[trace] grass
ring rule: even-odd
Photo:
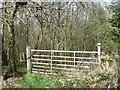
[[[17,67],[17,72],[21,72],[26,73],[27,72],[26,63],[24,62],[20,63],[19,64]]]
[[[109,84],[110,78],[111,77],[112,77],[110,72],[103,72],[93,71],[91,72],[87,75],[79,79],[75,78],[73,78],[69,79],[63,76],[51,76],[47,77],[39,74],[32,74],[28,73],[24,75],[21,79],[18,79],[14,80],[14,84],[15,83],[17,84],[19,88],[107,88]]]
[[[50,77],[46,77],[39,74],[33,74],[27,73],[22,79],[18,79],[15,81],[19,86],[19,88],[47,88],[56,87],[56,83],[58,86],[59,82],[59,78]]]
[[[20,88],[105,88],[109,87],[109,86],[113,88],[114,87],[116,87],[117,80],[114,79],[118,78],[116,76],[117,74],[115,73],[114,75],[113,71],[110,71],[114,68],[110,67],[109,66],[109,70],[106,69],[101,72],[97,69],[92,71],[85,75],[81,78],[80,79],[76,78],[70,78],[60,75],[62,76],[49,76],[49,77],[38,74],[32,74],[28,73],[25,72],[27,71],[26,68],[26,64],[24,63],[20,63],[22,64],[18,65],[17,70],[18,72],[22,72],[26,73],[24,76],[21,78],[15,78],[17,79],[13,80],[14,84],[17,84],[17,87]],[[61,73],[63,73],[62,71]]]

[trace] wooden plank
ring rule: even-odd
[[[101,51],[100,47],[101,43],[97,43],[98,49],[98,60],[101,65],[101,56],[100,58]]]
[[[63,52],[74,53],[72,52],[79,53],[99,53],[95,51],[70,51],[58,50],[39,50],[31,49],[32,52],[38,51],[39,52],[52,52],[50,51],[55,52]]]
[[[31,73],[31,49],[28,45],[26,48],[26,52],[27,62],[27,72]]]

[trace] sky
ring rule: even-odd
[[[114,0],[102,0],[104,3],[104,5],[109,5],[111,1],[112,2]]]
[[[102,0],[106,2],[111,2],[111,0]]]

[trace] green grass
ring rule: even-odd
[[[106,81],[110,80],[110,78],[111,74],[108,72],[101,72],[101,73],[97,71],[94,71],[87,75],[82,78],[78,79],[79,78],[72,78],[68,80],[68,78],[63,76],[49,76],[49,77],[38,74],[32,74],[28,73],[26,74],[20,79],[16,78],[18,79],[14,80],[14,83],[18,84],[18,88],[91,88],[95,87],[99,88],[103,87],[104,89],[106,85],[108,85],[109,82]]]
[[[27,63],[24,62],[20,63],[17,67],[17,72],[22,72],[26,73],[27,71],[26,64]]]
[[[108,71],[110,70],[100,72],[98,69],[97,71],[97,69],[90,72],[81,78],[80,79],[76,78],[69,78],[71,80],[69,80],[68,81],[68,77],[62,76],[62,74],[65,74],[61,71],[62,72],[58,71],[58,70],[56,71],[60,73],[60,76],[49,76],[49,77],[42,75],[38,74],[34,74],[26,73],[27,69],[26,71],[26,64],[24,63],[22,63],[18,65],[17,70],[19,72],[25,72],[26,74],[21,78],[16,78],[13,82],[17,84],[18,86],[16,87],[21,88],[95,88],[93,87],[101,88],[103,87],[104,88],[109,85],[112,75],[113,77],[112,72]],[[113,86],[115,86],[114,84]]]
[[[18,84],[19,84],[19,88],[47,88],[56,87],[56,83],[58,86],[59,82],[59,80],[58,82],[59,78],[50,77],[46,77],[39,74],[33,74],[27,73],[22,79],[18,79],[14,82]]]

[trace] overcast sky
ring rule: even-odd
[[[106,2],[111,2],[111,0],[102,0]]]

